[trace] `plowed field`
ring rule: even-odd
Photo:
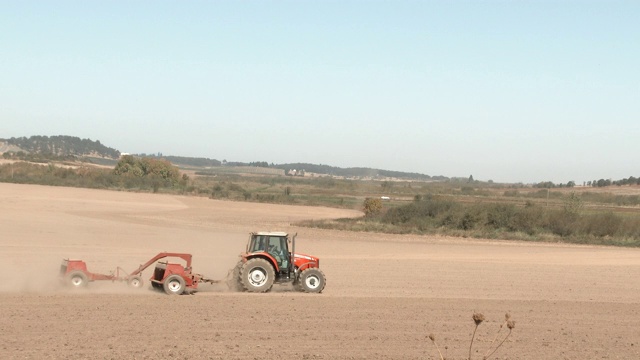
[[[441,359],[426,335],[433,333],[446,359],[467,359],[474,326],[471,314],[481,311],[487,320],[479,326],[471,358],[482,359],[508,311],[517,323],[513,332],[491,359],[640,359],[640,249],[356,233],[300,228],[294,225],[298,220],[360,216],[356,211],[325,208],[218,201],[204,198],[25,185],[0,184],[0,250],[3,271],[0,289],[0,359]],[[171,296],[148,289],[134,290],[121,283],[94,282],[84,291],[73,291],[60,285],[57,275],[62,258],[84,259],[92,272],[109,273],[118,267],[131,271],[160,251],[192,252],[194,270],[211,278],[223,278],[243,249],[251,230],[298,232],[297,251],[318,256],[328,281],[323,294],[304,294],[282,285],[265,294],[230,293],[224,285],[203,285],[197,295]]]

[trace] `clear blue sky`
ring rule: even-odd
[[[232,161],[305,162],[345,167],[366,167],[505,182],[582,181],[640,176],[640,1],[122,1],[0,1],[0,138],[40,135],[68,135],[95,140],[124,152],[203,157]]]

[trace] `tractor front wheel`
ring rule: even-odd
[[[83,288],[87,286],[89,282],[89,280],[86,274],[82,271],[76,270],[78,271],[73,271],[66,275],[67,282],[71,287],[76,288]]]
[[[185,290],[185,282],[181,275],[171,275],[165,279],[163,287],[165,292],[170,295],[178,295],[182,294]]]
[[[310,293],[318,293],[322,292],[326,284],[326,279],[324,273],[318,268],[310,268],[301,272],[301,273],[296,284],[299,291]]]
[[[240,280],[243,287],[250,292],[266,292],[271,289],[275,280],[275,272],[271,263],[264,259],[260,258],[253,258],[244,263],[240,271]]]

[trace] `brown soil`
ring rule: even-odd
[[[432,332],[448,359],[466,359],[473,326],[472,313],[481,311],[487,319],[478,330],[473,359],[481,359],[507,311],[517,323],[514,332],[491,359],[640,359],[640,250],[634,249],[357,233],[300,228],[290,224],[300,220],[358,216],[358,212],[337,209],[218,201],[201,198],[23,185],[0,184],[0,252],[5,270],[0,289],[0,359],[440,359],[438,353],[426,337]],[[223,284],[205,286],[194,296],[170,296],[147,289],[131,290],[121,283],[93,282],[86,291],[71,291],[59,285],[57,274],[62,258],[84,259],[92,272],[110,273],[118,266],[130,271],[160,251],[193,252],[194,270],[212,278],[223,278],[242,250],[250,230],[297,231],[299,251],[319,256],[328,280],[324,293],[317,295],[299,293],[286,286],[277,287],[269,294],[230,293]]]

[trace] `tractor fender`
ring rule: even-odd
[[[311,261],[303,264],[297,268],[299,273],[309,268],[314,268],[318,267],[316,262]]]
[[[319,267],[319,259],[313,256],[308,255],[300,253],[296,253],[293,255],[294,259],[294,263],[295,267],[297,267],[300,272],[309,268],[315,268]]]
[[[253,254],[246,257],[246,261],[256,258],[260,258],[264,259],[270,263],[273,267],[275,272],[277,273],[279,272],[279,268],[276,260],[274,257],[267,253],[260,253],[256,254]]]

